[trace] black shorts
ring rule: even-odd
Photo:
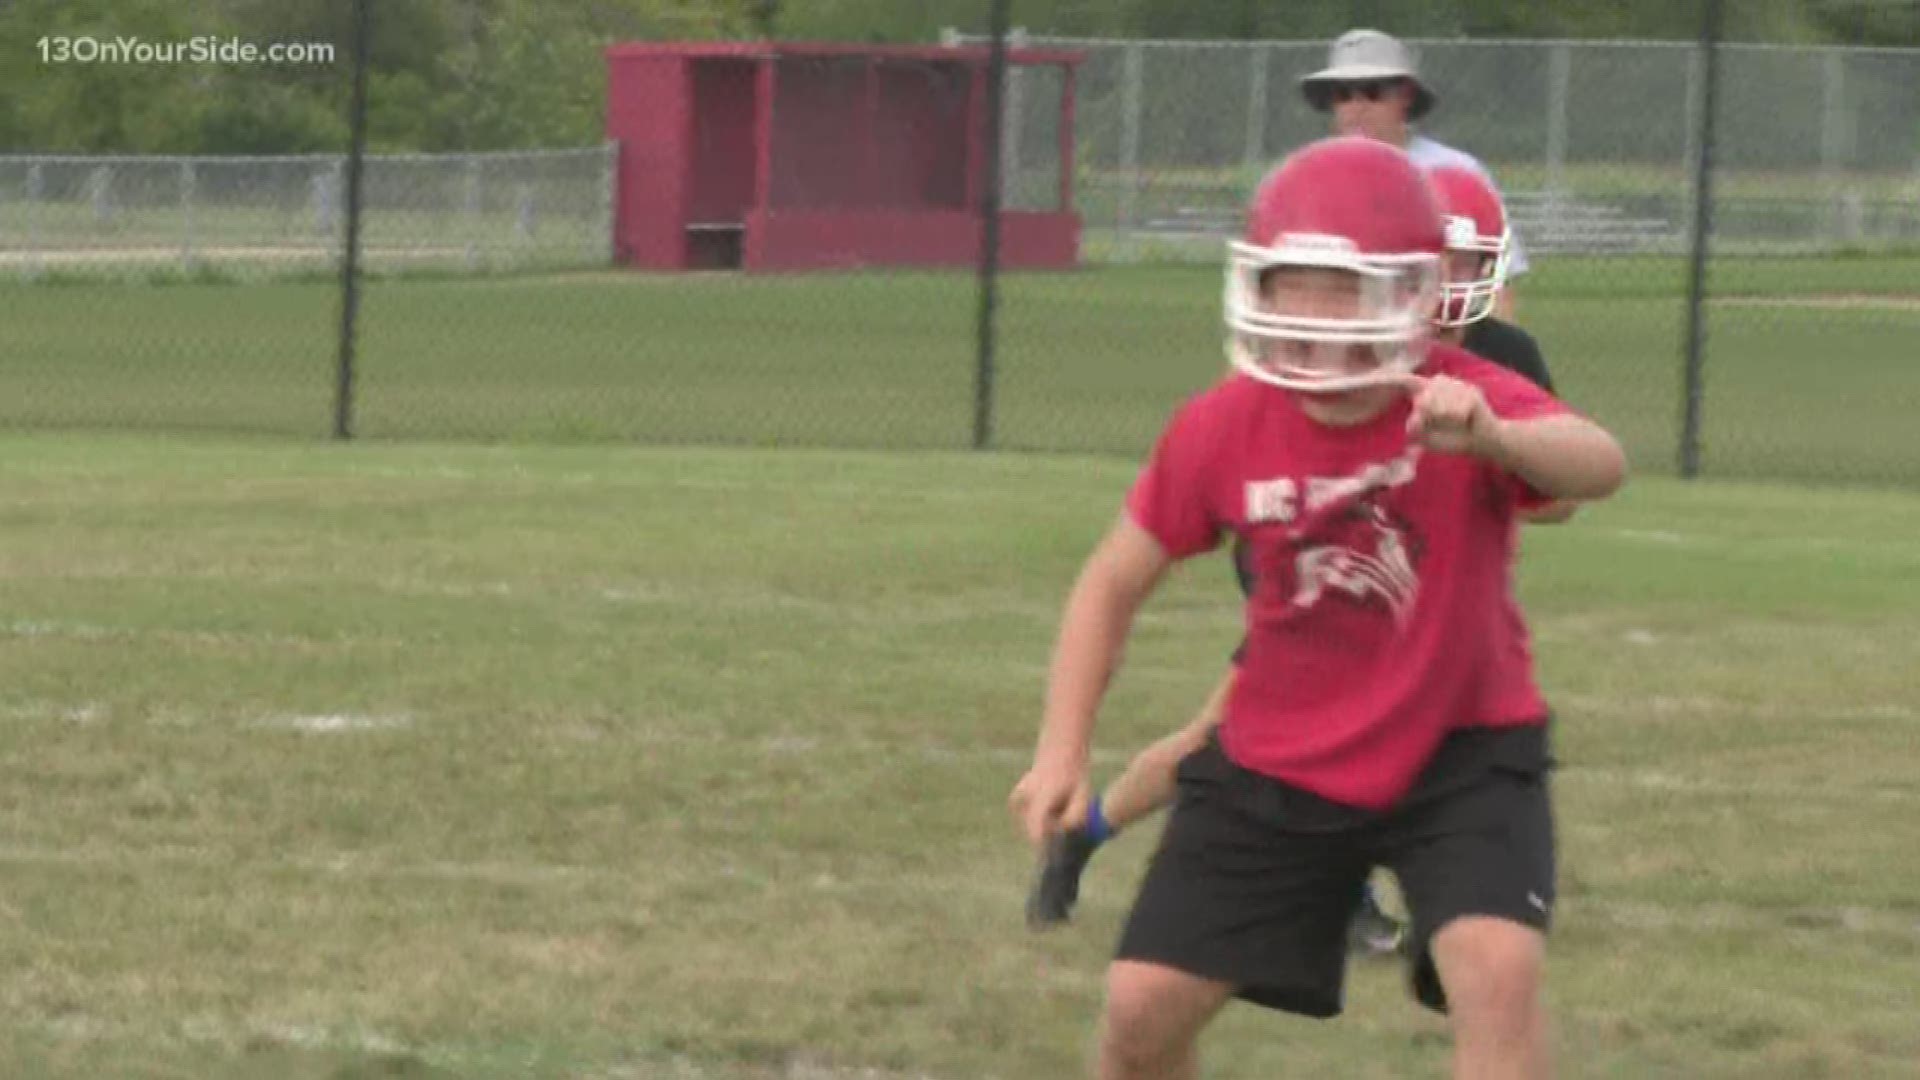
[[[1396,874],[1411,917],[1412,991],[1421,1004],[1444,1012],[1445,998],[1428,949],[1434,932],[1460,916],[1494,916],[1546,931],[1554,897],[1555,863],[1546,724],[1508,728],[1469,728],[1448,736],[1410,793],[1387,812],[1371,812],[1333,802],[1237,765],[1227,758],[1214,738],[1179,764],[1179,795],[1120,941],[1118,959],[1156,963],[1234,985],[1238,996],[1260,1005],[1316,1017],[1336,1016],[1342,1009],[1348,926],[1371,868],[1382,865]]]

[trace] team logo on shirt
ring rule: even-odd
[[[1412,482],[1420,456],[1418,447],[1391,461],[1373,464],[1350,476],[1309,478],[1304,486],[1306,510],[1318,514],[1294,543],[1294,589],[1291,603],[1295,608],[1310,609],[1332,594],[1356,603],[1385,609],[1399,625],[1409,619],[1419,591],[1418,566],[1424,547],[1411,523],[1391,506],[1391,492]]]
[[[1361,604],[1383,607],[1402,625],[1410,615],[1420,587],[1416,566],[1421,550],[1408,523],[1375,496],[1370,496],[1334,510],[1321,536],[1299,548],[1295,556],[1295,590],[1292,602],[1296,607],[1311,608],[1332,592]]]

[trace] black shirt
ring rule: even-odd
[[[1536,342],[1530,334],[1514,325],[1489,316],[1470,325],[1461,343],[1467,351],[1519,374],[1550,393],[1554,390],[1551,376]]]

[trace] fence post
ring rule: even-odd
[[[180,256],[181,269],[183,273],[191,273],[195,264],[195,225],[194,216],[196,189],[196,175],[192,158],[182,160],[179,175],[180,201],[182,216],[182,230]]]
[[[1265,163],[1264,139],[1267,121],[1269,50],[1264,44],[1254,44],[1252,50],[1246,135],[1243,165],[1249,176],[1247,183],[1256,182]]]
[[[514,187],[515,224],[514,229],[515,240],[522,248],[531,248],[536,239],[538,211],[534,183],[520,180]]]
[[[1549,52],[1545,160],[1548,218],[1557,217],[1559,207],[1564,197],[1564,169],[1567,143],[1568,109],[1571,57],[1569,44],[1562,42],[1553,45]]]
[[[590,258],[597,260],[605,259],[603,265],[614,265],[617,260],[617,241],[615,235],[615,211],[619,142],[610,140],[604,146],[601,168],[602,175],[599,187],[601,195],[601,230],[599,239],[590,238]]]
[[[1841,177],[1846,117],[1844,85],[1844,53],[1838,48],[1829,48],[1824,52],[1821,142],[1821,187],[1831,200],[1826,213],[1828,245],[1837,246],[1845,241],[1845,202]]]
[[[1003,126],[1001,135],[1002,161],[1001,169],[1003,193],[1008,190],[1019,193],[1022,172],[1020,140],[1025,113],[1026,79],[1024,67],[1016,64],[1007,64],[1004,94]],[[1023,27],[1010,30],[1007,46],[1008,50],[1023,49],[1029,45],[1029,34]]]
[[[96,166],[89,171],[85,185],[94,224],[102,226],[110,224],[116,215],[112,197],[113,166],[103,164]]]
[[[1683,155],[1681,163],[1682,176],[1692,177],[1699,154],[1701,97],[1703,85],[1701,50],[1697,47],[1686,48],[1686,68]],[[1689,243],[1693,233],[1694,221],[1694,199],[1683,196],[1680,216],[1682,230],[1676,240],[1683,245]]]
[[[315,223],[315,236],[324,242],[331,243],[337,239],[341,225],[341,204],[345,185],[344,176],[345,158],[335,157],[328,161],[326,171],[313,173],[310,183]]]
[[[1005,103],[1006,54],[1010,0],[993,0],[989,14],[990,46],[986,76],[985,101],[987,130],[983,142],[987,156],[981,193],[980,222],[979,300],[976,339],[975,403],[973,430],[973,449],[986,449],[992,445],[992,432],[1002,184],[1003,115]]]
[[[1695,161],[1692,251],[1687,300],[1686,338],[1683,371],[1683,409],[1679,467],[1682,478],[1691,479],[1699,474],[1705,331],[1705,275],[1711,231],[1711,195],[1718,72],[1718,44],[1720,33],[1722,0],[1705,0],[1699,48],[1702,54],[1703,85],[1700,101],[1698,156]]]
[[[341,320],[336,385],[334,438],[341,440],[351,439],[359,273],[362,180],[367,116],[367,73],[370,38],[370,9],[374,0],[354,0],[353,75],[350,110],[350,136],[346,182],[346,228],[341,270]]]
[[[1140,151],[1142,96],[1143,48],[1137,41],[1125,45],[1123,57],[1122,90],[1121,188],[1116,222],[1121,239],[1120,253],[1124,262],[1136,257],[1134,232],[1137,225],[1138,199],[1140,184]]]
[[[465,267],[469,271],[477,270],[480,260],[480,238],[482,227],[482,159],[476,155],[468,155],[464,173],[463,194],[463,207],[467,236],[464,254]]]
[[[29,280],[36,280],[41,277],[44,270],[44,252],[42,248],[40,213],[40,204],[44,188],[44,180],[42,164],[36,161],[28,167],[25,190],[25,236],[28,254],[26,273]]]

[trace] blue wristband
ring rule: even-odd
[[[1100,798],[1096,795],[1090,803],[1083,829],[1088,838],[1096,844],[1103,843],[1113,835],[1114,831],[1106,820],[1102,811]]]

